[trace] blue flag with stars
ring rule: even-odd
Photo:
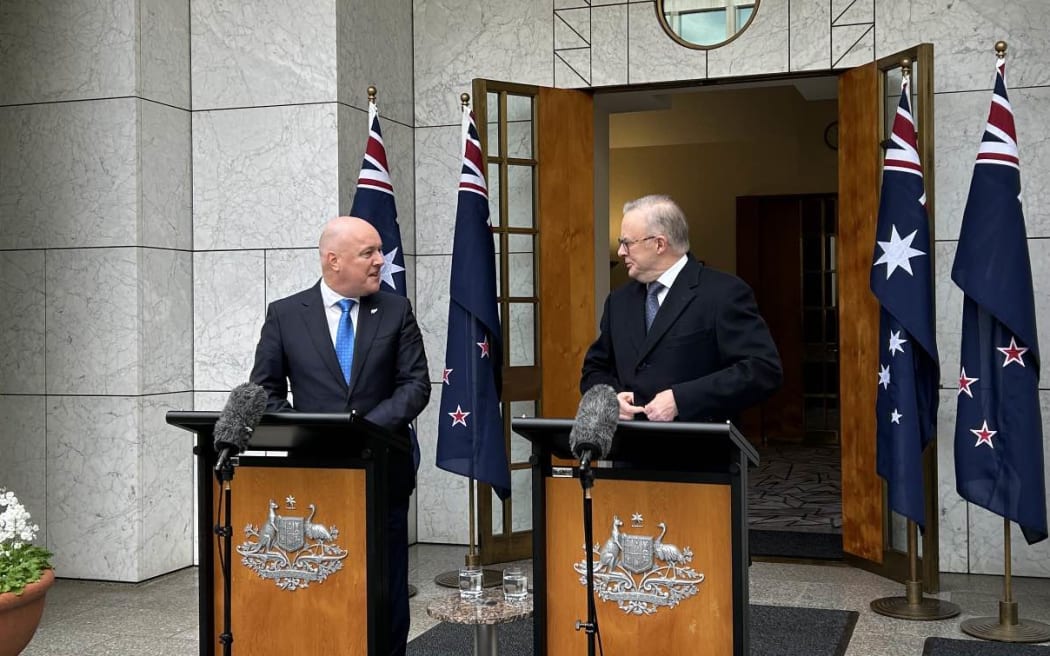
[[[1013,112],[1007,94],[1004,57],[999,58],[989,117],[976,160],[951,277],[964,293],[960,370],[955,433],[956,489],[964,499],[1019,524],[1029,545],[1047,538],[1046,496],[1039,391],[1040,366],[1031,268],[1020,196],[1019,158]]]
[[[384,261],[381,273],[383,290],[406,296],[404,256],[394,194],[376,104],[371,102],[369,108],[369,134],[350,215],[369,221],[380,234],[383,249]]]
[[[502,354],[501,330],[497,306],[495,252],[489,218],[487,187],[482,171],[482,153],[473,113],[465,111],[463,121],[464,146],[451,268],[448,331],[439,420],[436,465],[442,469],[488,483],[502,500],[510,496],[510,475],[500,405]]]
[[[925,527],[925,503],[923,481],[922,453],[935,434],[938,403],[939,363],[936,344],[929,230],[922,170],[917,150],[916,129],[910,106],[909,76],[905,75],[884,164],[874,257],[869,285],[880,303],[879,366],[876,405],[877,447],[877,472],[886,482],[890,509]]]

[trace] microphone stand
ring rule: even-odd
[[[232,546],[232,518],[231,483],[234,473],[232,458],[220,459],[215,470],[216,479],[222,487],[222,495],[221,503],[225,505],[223,524],[215,523],[214,528],[214,533],[221,538],[222,544],[220,561],[223,578],[223,630],[219,637],[222,648],[223,656],[231,656],[233,639],[232,628],[231,604]]]
[[[580,464],[580,479],[583,495],[583,513],[585,548],[587,552],[586,569],[587,622],[576,621],[575,626],[576,630],[585,630],[588,638],[588,656],[595,656],[595,636],[598,630],[594,592],[593,533],[592,508],[592,490],[594,483],[594,472],[590,465],[591,453],[588,449],[581,457]]]

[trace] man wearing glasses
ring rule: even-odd
[[[650,195],[625,204],[618,252],[632,281],[609,294],[605,304],[598,338],[588,350],[582,367],[581,392],[601,383],[617,389],[621,420],[646,418],[651,421],[722,421],[735,419],[741,411],[768,398],[781,384],[782,372],[779,356],[766,324],[759,313],[752,290],[739,278],[704,266],[690,254],[687,218],[677,204],[668,196]]]

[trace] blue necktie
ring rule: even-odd
[[[646,330],[649,331],[660,306],[658,296],[659,293],[664,287],[662,283],[655,281],[648,285],[645,309],[646,315]]]
[[[336,338],[335,347],[337,357],[345,380],[349,385],[353,359],[354,337],[354,330],[350,313],[355,301],[351,299],[343,299],[338,302],[342,310]]]

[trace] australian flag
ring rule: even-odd
[[[890,509],[925,527],[922,453],[934,436],[938,403],[939,362],[936,344],[930,250],[930,238],[922,169],[917,150],[916,130],[909,99],[909,77],[905,75],[884,164],[873,266],[869,284],[880,304],[879,366],[876,405],[877,444],[877,472],[886,481]]]
[[[463,124],[464,147],[451,267],[450,298],[446,355],[439,421],[436,465],[442,469],[488,483],[503,500],[510,495],[510,478],[500,406],[502,354],[501,333],[497,304],[495,253],[490,223],[486,182],[482,170],[482,153],[473,113],[464,111]]]
[[[964,293],[961,351],[955,434],[956,489],[963,498],[1019,524],[1029,545],[1047,538],[1042,426],[1038,394],[1040,368],[1031,269],[1020,196],[1019,159],[1014,118],[1005,83],[1005,60],[999,58],[989,117],[976,160],[951,277]]]
[[[406,296],[404,257],[395,201],[377,109],[374,102],[369,103],[369,134],[350,215],[369,221],[380,234],[384,253],[384,262],[381,273],[383,290]]]

